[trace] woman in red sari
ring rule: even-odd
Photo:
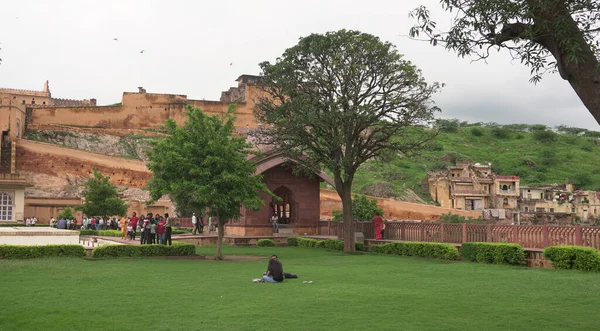
[[[382,239],[383,221],[381,217],[382,216],[377,215],[373,217],[373,222],[375,233],[375,238],[376,240],[380,240]]]

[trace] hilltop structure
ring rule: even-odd
[[[482,165],[478,163],[464,162],[460,162],[453,166],[449,166],[446,170],[428,173],[429,192],[433,200],[437,202],[443,207],[447,207],[468,210],[499,209],[516,209],[519,195],[519,188],[520,178],[517,176],[504,176],[493,173],[491,169],[491,165]]]

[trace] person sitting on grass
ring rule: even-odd
[[[268,266],[268,269],[266,273],[261,279],[265,282],[272,283],[283,282],[284,280],[283,270],[282,265],[275,260],[271,259],[270,258]]]
[[[297,278],[299,277],[295,274],[294,274],[283,272],[284,278],[288,279],[289,278]],[[282,267],[282,264],[280,260],[279,262],[277,255],[275,255],[275,254],[271,256],[271,260],[275,261],[277,263]],[[263,274],[264,275],[267,273]]]

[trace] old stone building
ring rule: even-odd
[[[27,107],[50,106],[76,107],[83,106],[96,106],[96,100],[94,99],[75,100],[71,99],[67,99],[53,98],[51,94],[48,81],[46,81],[42,90],[41,91],[4,88],[0,88],[0,99],[8,99],[13,104],[17,104],[26,105]]]
[[[518,176],[503,176],[495,174],[491,170],[491,165],[482,165],[477,163],[465,162],[461,162],[454,166],[449,166],[446,170],[428,173],[428,184],[431,197],[443,207],[470,210],[497,209],[516,209],[519,192],[519,184],[520,180]]]
[[[592,191],[575,190],[574,185],[566,183],[561,185],[553,184],[546,185],[524,186],[520,188],[519,211],[523,214],[543,214],[550,217],[554,215],[562,214],[571,216],[573,220],[577,218],[581,221],[586,222],[600,218],[600,192]]]
[[[26,181],[24,176],[17,173],[16,160],[16,142],[20,137],[23,129],[22,126],[25,121],[25,107],[19,103],[14,104],[12,99],[3,96],[0,106],[0,222],[9,222],[22,221],[24,218],[24,208],[25,188],[30,185]]]
[[[320,218],[320,183],[326,181],[333,186],[333,181],[322,171],[310,175],[294,174],[295,162],[279,154],[266,152],[263,156],[251,158],[256,167],[256,174],[262,174],[264,182],[270,191],[280,199],[276,199],[264,192],[261,197],[265,203],[259,211],[253,211],[242,207],[242,215],[239,219],[231,221],[227,228],[227,233],[233,235],[253,236],[272,235],[272,226],[269,220],[274,213],[280,220],[281,224],[287,225],[297,234],[314,234]]]

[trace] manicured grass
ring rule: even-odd
[[[0,298],[0,330],[360,330],[541,330],[598,329],[597,310],[600,305],[600,274],[574,271],[532,269],[461,262],[446,262],[370,254],[350,255],[326,250],[290,247],[241,248],[225,247],[225,254],[279,255],[286,271],[299,274],[300,278],[279,284],[252,283],[251,279],[260,276],[266,268],[266,260],[241,262],[233,261],[175,260],[153,258],[96,260],[72,259],[0,260],[0,283],[2,287]],[[214,254],[214,247],[200,247],[201,254]],[[312,280],[314,284],[303,284],[302,280]]]

